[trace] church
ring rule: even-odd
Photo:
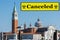
[[[60,30],[58,30],[54,27],[56,26],[50,25],[46,27],[43,27],[39,18],[37,20],[35,23],[34,27],[32,27],[31,23],[29,28],[25,25],[27,24],[24,24],[24,28],[22,30],[21,26],[18,26],[18,14],[16,10],[16,6],[14,5],[12,16],[12,31],[10,32],[0,32],[0,40],[60,40]]]

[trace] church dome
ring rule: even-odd
[[[41,22],[39,18],[38,17],[36,24],[35,22],[35,27],[41,27]]]

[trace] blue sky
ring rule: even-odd
[[[16,4],[16,8],[18,13],[18,17],[19,25],[18,23],[19,27],[22,23],[22,25],[26,22],[28,28],[30,23],[31,23],[33,27],[38,18],[41,20],[42,26],[48,26],[49,24],[56,25],[54,26],[58,29],[60,29],[60,11],[21,11],[20,8],[20,2],[47,2],[45,1],[50,2],[60,2],[60,1],[56,0],[0,0],[0,32],[6,32],[11,31],[12,27],[12,11],[13,13],[14,1]]]

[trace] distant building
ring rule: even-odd
[[[21,40],[60,40],[60,31],[56,29],[54,26],[51,25],[47,27],[42,27],[42,25],[40,19],[38,17],[37,22],[35,22],[35,26],[33,28],[32,25],[30,24],[30,28],[28,28],[26,27],[26,23],[24,24],[24,29],[21,29],[21,26],[20,26],[20,31],[18,30],[19,26],[18,26],[18,14],[16,10],[16,8],[14,4],[14,8],[13,8],[13,14],[12,14],[12,31],[11,32],[3,32],[3,33],[0,33],[0,40],[18,40],[19,39],[19,36],[20,36]],[[21,32],[19,33],[19,32]],[[20,35],[19,34],[20,34]]]

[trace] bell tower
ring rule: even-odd
[[[17,33],[18,31],[17,26],[18,28],[18,12],[17,14],[15,3],[14,4],[14,5],[12,17],[12,33]]]

